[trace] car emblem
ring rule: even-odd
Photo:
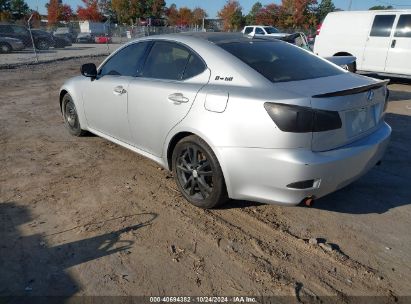
[[[368,101],[372,101],[374,97],[374,93],[375,94],[373,90],[369,90],[367,94],[367,99]]]

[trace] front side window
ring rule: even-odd
[[[375,37],[389,37],[391,34],[391,32],[396,15],[376,15],[374,19],[374,20],[371,31],[370,36]]]
[[[107,61],[99,71],[99,76],[102,77],[106,75],[129,76],[136,76],[141,68],[142,61],[144,57],[145,52],[150,42],[141,42],[139,43],[131,44],[118,52]]]
[[[411,38],[411,14],[407,14],[409,15],[401,15],[399,19],[395,33],[395,37],[407,37]]]
[[[265,35],[265,33],[262,28],[257,27],[255,31],[255,33],[261,35]]]
[[[273,41],[251,41],[247,42],[224,43],[219,45],[224,49],[244,62],[272,82],[282,82],[303,80],[338,75],[344,73],[343,71],[331,64],[297,47],[285,42]]]
[[[246,34],[250,34],[253,30],[253,28],[251,27],[246,27],[244,33]]]
[[[191,52],[186,48],[176,43],[164,41],[157,41],[153,46],[147,58],[142,75],[143,77],[160,79],[175,80],[183,80],[184,72],[191,56]]]
[[[185,68],[184,73],[182,79],[187,79],[195,76],[198,75],[204,71],[206,67],[203,61],[196,55],[192,53]]]

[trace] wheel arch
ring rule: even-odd
[[[65,89],[63,89],[60,91],[59,98],[59,103],[61,112],[62,114],[62,104],[63,98],[66,94],[70,93]]]
[[[168,170],[172,171],[172,155],[175,147],[179,141],[188,136],[194,135],[202,139],[208,145],[215,155],[217,159],[220,166],[222,172],[225,185],[229,198],[231,195],[231,186],[228,177],[229,176],[224,163],[221,161],[221,157],[217,150],[211,143],[210,139],[206,136],[196,130],[189,130],[180,130],[171,136],[170,135],[170,139],[166,145],[167,149],[165,152],[166,159],[166,163],[168,167]]]
[[[346,52],[340,51],[342,52],[338,52],[333,55],[334,56],[354,56],[348,52]]]

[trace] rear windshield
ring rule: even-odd
[[[279,32],[276,28],[272,27],[264,27],[265,30],[268,34],[272,34],[279,33]]]
[[[336,67],[299,48],[285,42],[273,41],[252,41],[248,42],[235,42],[218,44],[219,46],[240,59],[272,82],[284,82],[311,79],[332,76],[345,73]]]

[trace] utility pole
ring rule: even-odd
[[[351,11],[352,5],[352,0],[349,0],[348,12],[349,11]]]

